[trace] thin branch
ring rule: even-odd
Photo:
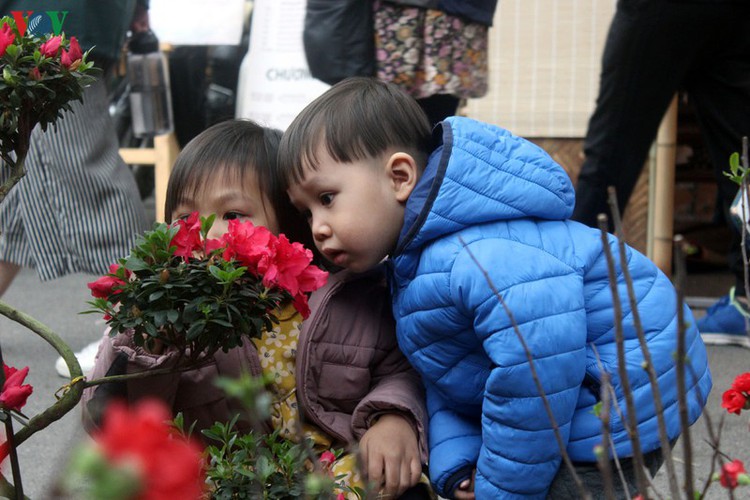
[[[692,467],[693,457],[687,401],[687,390],[685,381],[686,339],[686,327],[683,307],[685,298],[684,294],[685,288],[686,271],[685,254],[683,250],[684,239],[680,234],[673,239],[675,270],[675,286],[677,294],[678,306],[677,310],[678,318],[678,329],[676,371],[676,378],[679,414],[681,427],[684,459],[684,490],[688,498],[694,498],[694,481]]]
[[[644,460],[637,430],[636,412],[626,366],[624,347],[624,336],[622,322],[622,309],[618,293],[614,259],[609,243],[607,230],[608,226],[607,215],[599,214],[598,220],[601,236],[601,240],[607,263],[610,289],[612,294],[618,362],[618,371],[625,401],[629,425],[627,429],[632,446],[634,464],[637,484],[640,493],[646,495],[648,484],[644,472]]]
[[[566,450],[566,446],[561,434],[553,412],[535,368],[533,356],[521,333],[518,325],[511,311],[508,307],[486,270],[482,266],[463,239],[459,237],[459,240],[474,263],[475,263],[482,273],[491,290],[501,305],[511,321],[515,333],[522,346],[527,358],[532,377],[542,400],[549,419],[564,462],[571,473],[574,481],[580,493],[582,498],[588,499],[592,497],[585,488]]]
[[[750,305],[750,270],[748,264],[747,239],[747,225],[750,221],[745,221],[745,215],[749,209],[746,205],[749,193],[748,189],[750,185],[748,178],[750,166],[750,161],[748,158],[748,137],[743,135],[742,142],[742,149],[741,162],[744,169],[740,189],[740,211],[741,215],[740,219],[741,243],[741,250],[743,262],[745,294],[746,301]],[[745,322],[745,331],[746,335],[750,336],[750,317],[743,315]]]
[[[26,173],[22,162],[12,162],[11,165],[11,171],[10,176],[6,180],[0,187],[0,204],[5,199],[7,195],[14,186],[24,177]]]
[[[610,423],[610,396],[611,378],[608,372],[602,370],[600,393],[601,403],[602,403],[600,416],[602,432],[602,443],[600,452],[597,455],[597,463],[603,479],[604,487],[604,492],[606,500],[615,500],[615,496],[612,478],[611,460],[609,456],[610,449],[614,449],[614,447],[610,448],[610,433],[609,429]]]
[[[82,372],[79,364],[72,350],[63,340],[48,327],[30,316],[13,308],[0,300],[0,313],[37,334],[50,344],[65,360],[70,370],[72,378],[82,377]],[[41,413],[30,419],[27,425],[16,433],[16,445],[20,445],[33,434],[61,418],[77,405],[82,395],[83,385],[79,384],[72,384],[69,390],[51,406]]]
[[[637,336],[645,363],[644,368],[648,376],[651,387],[661,447],[664,452],[665,462],[670,491],[673,498],[679,498],[680,492],[676,475],[674,463],[672,459],[671,448],[665,422],[663,403],[656,373],[645,335],[640,315],[632,278],[627,260],[624,239],[622,232],[622,223],[617,203],[616,193],[614,187],[608,187],[608,200],[615,225],[621,271],[626,285],[631,312]]]

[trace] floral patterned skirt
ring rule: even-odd
[[[475,23],[435,10],[403,6],[380,0],[373,2],[377,75],[379,79],[397,84],[418,100],[437,94],[450,94],[462,98],[476,98],[486,94],[488,77],[488,26]]]

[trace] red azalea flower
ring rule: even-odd
[[[15,39],[15,35],[10,27],[7,23],[3,23],[3,26],[0,30],[0,58],[6,53],[7,47],[13,43]]]
[[[312,253],[304,248],[300,243],[292,243],[282,233],[275,242],[274,249],[273,258],[265,262],[266,266],[264,269],[259,268],[259,272],[263,273],[263,284],[267,287],[277,286],[287,291],[292,295],[296,295],[300,291],[299,286],[298,277],[305,270],[312,260]]]
[[[119,402],[111,404],[106,412],[102,428],[94,437],[107,459],[115,463],[122,461],[131,461],[137,463],[142,475],[142,489],[138,498],[146,500],[195,499],[201,498],[203,490],[203,463],[201,447],[194,442],[183,439],[173,433],[168,423],[171,418],[170,412],[161,401],[151,400],[144,400],[131,409]]]
[[[746,397],[740,392],[734,389],[729,389],[723,393],[722,398],[722,406],[730,413],[740,414],[747,401]]]
[[[745,393],[750,393],[750,372],[746,372],[737,376],[734,381],[732,385],[732,389]]]
[[[198,212],[194,212],[189,215],[187,219],[181,219],[175,222],[179,228],[177,233],[170,242],[170,246],[176,246],[175,255],[187,259],[193,257],[194,252],[201,250],[203,246],[201,234],[201,222]]]
[[[330,451],[327,450],[322,453],[319,459],[319,461],[324,468],[329,468],[331,465],[336,459],[335,454]]]
[[[33,80],[37,81],[41,80],[42,76],[40,71],[38,67],[34,67],[29,73],[29,77]]]
[[[729,489],[735,489],[738,485],[738,475],[746,472],[742,461],[738,460],[735,460],[729,463],[725,463],[722,467],[720,475],[720,482],[722,486]]]
[[[40,51],[43,56],[50,57],[55,57],[60,47],[62,41],[61,36],[54,36],[40,46]]]
[[[110,264],[109,273],[93,282],[88,283],[87,286],[91,291],[92,296],[96,298],[101,298],[108,299],[110,295],[119,293],[122,291],[117,288],[126,284],[124,280],[118,277],[118,271],[121,267],[117,264]],[[127,277],[131,274],[129,270],[125,270],[125,277]]]
[[[5,379],[0,396],[0,408],[18,411],[25,405],[28,398],[33,392],[33,387],[29,384],[22,384],[29,371],[28,367],[18,370],[14,367],[9,367],[5,364],[3,364]]]
[[[2,463],[9,454],[9,449],[7,441],[0,443],[0,463]]]
[[[61,58],[61,62],[65,67],[70,68],[72,64],[81,59],[83,54],[81,48],[75,36],[71,37],[68,50],[63,50]]]
[[[293,297],[293,307],[299,312],[303,319],[307,319],[311,313],[308,303],[308,297],[303,293],[299,293]]]
[[[255,226],[249,221],[242,222],[237,220],[229,220],[228,231],[221,237],[227,247],[223,254],[223,258],[227,260],[235,259],[248,268],[250,272],[257,275],[261,268],[266,268],[267,264],[261,264],[261,261],[267,261],[271,259],[273,250],[272,244],[275,240],[274,235],[266,228],[262,226]]]

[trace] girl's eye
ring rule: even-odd
[[[320,195],[319,200],[320,198],[320,203],[324,206],[326,206],[330,204],[333,200],[333,194],[329,193],[325,193],[325,194]]]
[[[224,220],[231,220],[240,219],[246,217],[246,215],[242,213],[238,212],[233,212],[229,211],[231,212],[226,212],[223,217]]]
[[[187,220],[190,214],[188,213],[184,214],[180,214],[176,217],[172,218],[175,220]]]

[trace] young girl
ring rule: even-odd
[[[124,398],[131,403],[145,397],[157,397],[184,415],[187,426],[196,421],[196,429],[206,429],[217,421],[228,421],[239,412],[238,426],[250,431],[250,421],[239,402],[229,398],[213,384],[217,376],[236,377],[244,373],[270,376],[273,401],[268,431],[273,427],[289,438],[297,439],[300,421],[305,434],[313,438],[318,451],[358,444],[362,469],[369,477],[361,478],[352,454],[342,456],[333,466],[334,475],[345,474],[347,484],[363,486],[366,478],[392,497],[422,491],[418,483],[426,453],[423,395],[419,380],[398,348],[383,276],[378,272],[355,276],[344,272],[330,275],[328,283],[310,297],[311,316],[304,322],[290,303],[279,312],[280,324],[273,330],[226,353],[219,351],[213,357],[212,363],[195,370],[97,386],[86,390],[83,398],[84,424],[90,429],[95,427],[102,410],[114,398]],[[169,223],[197,211],[203,216],[217,214],[209,237],[218,237],[227,230],[229,219],[249,220],[313,248],[305,225],[287,199],[277,168],[276,155],[281,133],[249,122],[232,120],[215,125],[192,140],[179,155],[168,183],[165,211]],[[102,338],[92,378],[175,366],[179,354],[174,347],[151,353],[134,344],[131,332]]]

